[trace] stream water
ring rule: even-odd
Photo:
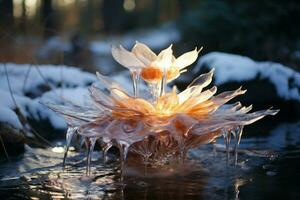
[[[26,147],[26,153],[10,163],[4,163],[0,165],[0,193],[1,199],[122,199],[253,199],[300,199],[300,122],[265,123],[269,120],[264,120],[248,128],[245,128],[239,151],[238,164],[234,166],[234,156],[232,152],[228,161],[226,157],[226,149],[222,138],[218,139],[216,143],[202,146],[189,152],[189,162],[178,170],[170,166],[169,169],[156,169],[155,175],[147,174],[132,175],[129,170],[123,181],[120,183],[119,168],[117,158],[113,152],[109,153],[109,162],[103,165],[101,152],[95,151],[92,156],[91,175],[85,176],[86,168],[85,152],[70,151],[65,170],[62,170],[63,142],[58,140],[56,148],[42,149]]]

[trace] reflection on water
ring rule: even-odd
[[[63,153],[60,147],[49,149],[32,149],[28,148],[23,157],[11,163],[1,165],[1,171],[0,194],[2,198],[9,199],[25,198],[30,199],[58,199],[62,198],[73,199],[258,199],[274,197],[274,194],[280,196],[282,189],[288,198],[293,199],[299,196],[296,188],[299,183],[293,180],[299,178],[299,172],[300,142],[300,137],[299,133],[300,123],[283,123],[276,126],[270,131],[257,135],[250,130],[245,130],[245,138],[243,138],[237,167],[234,163],[234,158],[233,154],[228,161],[226,158],[226,149],[221,140],[214,144],[206,145],[191,151],[189,155],[191,162],[166,176],[159,176],[127,175],[121,184],[120,180],[117,163],[111,154],[111,163],[103,165],[100,151],[93,154],[92,173],[89,177],[85,176],[85,153],[77,153],[71,150],[67,168],[63,171],[61,167]],[[268,184],[279,191],[268,189],[263,184]],[[257,130],[264,130],[263,127],[257,127]]]

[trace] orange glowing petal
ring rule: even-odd
[[[204,92],[193,94],[191,96],[178,106],[178,112],[188,112],[196,106],[210,99],[216,92],[216,87],[211,87],[213,88],[204,91]]]
[[[140,98],[129,98],[125,100],[127,101],[122,102],[122,106],[123,106],[134,111],[136,111],[140,113],[146,114],[150,114],[155,112],[155,110],[152,104],[145,100]]]
[[[156,67],[149,66],[151,67],[142,68],[141,75],[142,79],[146,81],[147,82],[157,82],[161,81],[163,76],[163,72],[160,68]],[[167,70],[166,77],[168,81],[168,82],[175,79],[180,76],[180,71],[178,67],[171,67]]]
[[[150,67],[152,66],[144,68],[143,68],[141,72],[141,75],[142,79],[146,81],[147,82],[157,82],[161,80],[163,75],[163,74],[162,70],[156,67]]]
[[[166,93],[166,94],[158,98],[157,103],[156,101],[155,107],[158,113],[165,114],[173,114],[175,111],[175,107],[178,106],[179,100],[179,99],[176,93],[176,87],[174,87],[171,93]]]
[[[212,112],[216,110],[219,107],[210,100],[208,100],[204,102],[196,105],[189,110],[188,113],[192,114],[190,115],[198,116],[198,117],[207,115],[207,114]]]
[[[166,74],[166,77],[168,81],[174,80],[175,79],[179,77],[180,75],[180,69],[177,67],[170,67]]]
[[[157,130],[156,133],[161,132],[168,132],[174,135],[178,136],[179,138],[175,138],[175,140],[176,140],[182,137],[184,137],[188,136],[188,134],[189,130],[193,127],[196,122],[197,124],[197,119],[192,116],[184,114],[177,114],[167,117],[164,118],[165,124],[162,126],[156,129]]]

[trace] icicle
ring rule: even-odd
[[[74,134],[77,130],[77,127],[70,127],[67,129],[66,138],[66,143],[64,155],[63,160],[63,169],[65,166],[66,160],[68,152],[71,142],[72,139]]]
[[[123,181],[124,171],[126,160],[127,160],[127,156],[129,148],[130,145],[127,142],[123,141],[117,141],[118,145],[119,145],[120,157],[121,162],[120,169],[120,180]]]
[[[226,129],[222,129],[222,134],[223,136],[226,149],[226,161],[228,165],[229,158],[230,154],[229,156],[230,141],[230,132]]]
[[[102,148],[103,158],[103,163],[106,164],[107,162],[107,153],[108,151],[113,145],[111,141],[107,141],[109,142],[105,142],[103,148],[102,146],[103,150]]]
[[[181,164],[182,162],[182,165],[185,161],[186,155],[186,152],[187,154],[184,142],[184,138],[179,138],[181,139],[177,140],[179,149],[179,156],[178,158]]]
[[[80,139],[80,147],[81,149],[83,145],[86,141],[86,137],[82,136]]]
[[[217,155],[216,142],[216,140],[213,140],[211,143],[213,147],[213,156],[216,157]]]
[[[133,71],[132,74],[133,86],[133,90],[134,96],[136,99],[139,95],[139,84],[140,76],[139,72],[135,71]]]
[[[89,175],[90,175],[91,161],[92,154],[95,146],[95,144],[98,138],[94,138],[96,137],[87,139],[87,163],[86,174]]]
[[[234,134],[235,142],[235,146],[234,150],[235,156],[235,165],[237,165],[238,155],[238,149],[240,142],[243,130],[243,126],[238,126],[234,128],[232,132],[233,136]]]

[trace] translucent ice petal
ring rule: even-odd
[[[201,86],[203,88],[207,86],[211,83],[214,71],[214,67],[210,72],[203,74],[202,74],[195,79],[189,84],[187,88],[197,85],[197,86]]]

